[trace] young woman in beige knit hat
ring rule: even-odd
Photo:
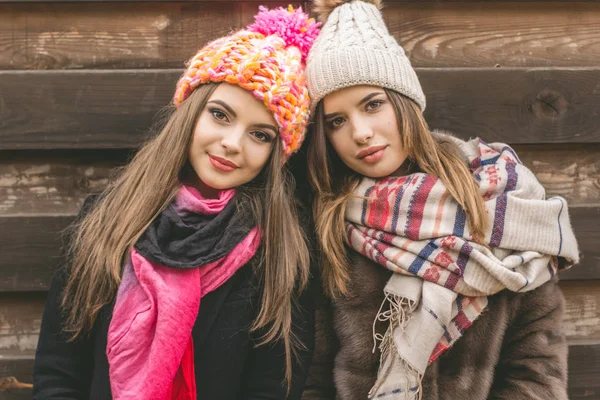
[[[546,199],[544,189],[508,145],[477,140],[463,141],[449,135],[430,131],[423,115],[426,103],[418,78],[403,50],[388,32],[376,1],[319,0],[314,2],[324,26],[308,56],[307,69],[309,92],[315,109],[314,130],[308,149],[309,176],[315,189],[314,217],[321,254],[323,297],[317,317],[317,345],[304,399],[425,399],[429,400],[540,399],[567,399],[567,346],[561,323],[565,303],[557,285],[557,272],[578,262],[578,250],[564,199],[557,197]]]

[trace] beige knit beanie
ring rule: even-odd
[[[426,100],[417,76],[402,48],[389,33],[379,9],[382,0],[314,0],[314,9],[319,15],[319,19],[324,22],[321,32],[309,53],[306,71],[309,93],[313,107],[328,94],[342,88],[357,85],[372,85],[392,89],[412,99],[424,110],[426,105]]]

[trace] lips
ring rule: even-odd
[[[358,152],[356,157],[359,159],[364,159],[377,153],[381,151],[387,147],[387,145],[379,145],[375,146],[372,146],[368,148],[362,150]]]
[[[211,163],[214,167],[218,169],[226,172],[230,172],[238,168],[239,168],[239,166],[233,162],[231,161],[214,155],[208,154],[209,159]]]

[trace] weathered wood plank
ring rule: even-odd
[[[34,216],[0,217],[0,241],[3,245],[3,251],[0,255],[0,291],[46,291],[54,269],[60,261],[61,234],[72,220],[73,216]],[[570,210],[572,223],[579,241],[580,250],[583,254],[581,264],[568,271],[561,272],[561,279],[566,280],[593,279],[600,279],[600,251],[598,247],[600,240],[600,230],[596,224],[600,219],[600,208],[596,207],[576,208]]]
[[[589,280],[587,281],[561,281],[560,286],[566,301],[565,316],[563,325],[570,343],[587,343],[596,342],[600,343],[600,280]]]
[[[594,344],[592,345],[582,345],[570,346],[569,351],[569,400],[595,400],[600,398],[600,344]]]
[[[398,3],[390,4],[386,3],[384,16],[390,31],[406,51],[414,67],[548,67],[571,66],[597,66],[600,58],[600,9],[596,4],[588,2],[532,3],[478,2]]]
[[[143,141],[156,113],[170,102],[176,82],[182,71],[142,70],[115,71],[94,71],[0,72],[0,104],[4,104],[0,122],[0,149],[98,148],[129,148],[137,146]],[[29,96],[22,96],[23,91],[28,92]]]
[[[594,344],[590,345],[573,345],[569,347],[569,398],[572,400],[588,400],[597,399],[600,394],[600,384],[598,378],[600,375],[600,344]],[[32,382],[31,373],[33,366],[33,355],[11,356],[4,356],[0,354],[0,382],[13,383],[7,377],[14,377],[21,383],[28,383]],[[5,389],[0,388],[0,400],[23,400],[31,398],[31,389]],[[6,385],[9,388],[12,386]]]
[[[8,353],[17,354],[34,353],[37,345],[38,337],[46,294],[45,292],[26,292],[22,293],[0,293],[0,354]]]
[[[0,352],[0,400],[23,400],[32,398],[31,389],[34,353],[30,352],[19,353],[5,352]]]
[[[128,148],[137,146],[143,140],[156,112],[169,103],[177,80],[181,74],[181,70],[136,70],[114,71],[0,71],[0,102],[3,106],[0,116],[0,149],[101,148]],[[418,70],[428,101],[426,116],[432,128],[451,130],[461,137],[479,136],[488,141],[501,141],[513,144],[566,143],[600,143],[600,74],[600,68],[580,69],[422,69]]]
[[[427,97],[428,106],[424,114],[431,127],[453,131],[460,137],[471,137],[478,136],[488,141],[498,141],[515,144],[568,143],[591,143],[600,141],[600,95],[600,69],[592,68],[570,69],[502,69],[455,68],[451,69],[416,69]]]
[[[20,353],[34,352],[36,347],[46,295],[46,292],[23,292],[19,293],[3,292],[0,296],[0,354],[7,353],[22,354]],[[566,300],[565,316],[563,325],[569,342],[574,344],[600,341],[600,280],[580,282],[561,282],[560,285]]]
[[[258,4],[230,1],[220,2],[177,2],[147,3],[115,2],[110,4],[92,3],[85,6],[70,3],[36,4],[0,4],[0,69],[63,69],[100,68],[104,69],[121,68],[183,68],[184,62],[209,41],[239,29],[247,25],[257,11]],[[287,2],[264,2],[268,6],[286,6]]]
[[[2,243],[2,251],[0,255],[0,291],[43,291],[47,289],[56,266],[60,261],[60,250],[62,243],[61,234],[73,220],[72,216],[45,216],[41,217],[0,217],[0,243]]]
[[[598,245],[600,242],[600,228],[598,223],[600,220],[600,207],[575,207],[569,209],[571,221],[574,230],[579,244],[579,248],[581,255],[581,263],[573,267],[569,270],[560,272],[560,276],[562,280],[575,280],[600,279],[600,248]]]
[[[8,151],[0,152],[0,216],[63,215],[75,215],[86,197],[92,192],[98,192],[104,189],[112,173],[116,173],[116,168],[125,164],[131,156],[131,150],[100,150],[48,151],[38,151]],[[569,145],[514,146],[524,164],[532,170],[546,189],[548,196],[562,196],[568,201],[571,208],[584,206],[589,207],[600,206],[600,145],[590,145],[568,144]],[[305,175],[297,177],[299,185],[306,180]]]
[[[600,145],[571,145],[521,146],[514,147],[523,163],[535,173],[537,178],[545,188],[549,196],[562,196],[567,200],[570,206],[600,206]]]
[[[89,150],[78,150],[77,152],[53,151],[4,152],[0,154],[0,216],[33,215],[76,215],[83,201],[89,194],[102,191],[108,183],[111,174],[116,173],[116,168],[124,164],[128,160],[129,152],[118,150],[114,151],[106,150],[99,151]]]
[[[32,4],[0,4],[0,69],[151,68],[180,68],[185,60],[208,41],[245,26],[256,12],[257,2],[135,2],[91,3],[84,7],[72,3]],[[405,49],[415,67],[523,67],[596,66],[600,55],[600,9],[591,2],[568,3],[517,3],[459,2],[417,3],[388,1],[383,11],[391,31]],[[288,4],[283,2],[266,2],[270,6]]]

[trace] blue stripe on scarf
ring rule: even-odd
[[[361,224],[365,226],[367,226],[366,221],[365,223],[366,214],[368,206],[368,200],[364,200],[363,202],[361,220]],[[369,197],[370,194],[374,188],[374,186],[368,188],[365,194],[365,197]]]
[[[466,223],[466,215],[462,207],[458,206],[456,216],[455,223],[453,231],[453,235],[456,236],[461,237],[463,236]]]
[[[444,332],[443,335],[450,343],[452,339],[449,333],[447,328],[444,324],[440,322],[439,318],[435,312],[428,308],[423,306],[423,308],[427,311],[435,318],[438,323],[443,329]]]
[[[490,247],[499,247],[502,240],[504,227],[508,196],[507,192],[512,191],[515,189],[518,179],[518,175],[516,172],[516,163],[508,162],[506,164],[507,177],[508,175],[506,187],[504,193],[497,198],[496,205],[494,223],[492,229],[492,233],[490,243]]]
[[[403,196],[404,192],[405,192],[404,185],[402,185],[399,190],[394,203],[393,215],[392,226],[392,232],[397,232],[397,225],[399,217],[399,211],[400,207],[399,206]]]
[[[557,220],[558,227],[559,231],[559,249],[557,254],[560,255],[562,250],[563,238],[562,231],[562,227],[560,223],[560,218],[562,214],[562,212],[564,208],[564,203],[560,199],[554,198],[549,199],[551,200],[555,200],[560,202],[561,204],[561,208],[558,215]]]
[[[380,398],[391,395],[403,393],[405,392],[401,389],[394,389],[394,390],[387,392],[381,393],[374,397],[376,398]],[[413,387],[408,390],[411,392],[416,392],[418,389],[418,387]]]
[[[424,263],[433,252],[438,249],[438,245],[435,244],[433,240],[432,240],[421,250],[417,257],[411,264],[408,270],[410,273],[417,274],[419,270],[420,270]]]
[[[466,242],[462,245],[460,253],[456,262],[461,272],[461,277],[464,276],[464,273],[468,262],[470,258],[470,255],[473,249],[473,247]]]

